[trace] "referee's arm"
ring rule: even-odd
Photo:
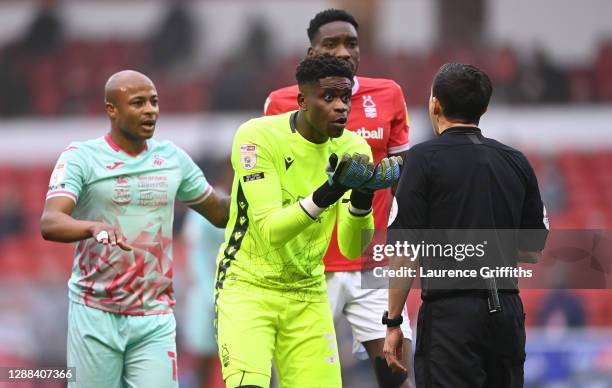
[[[537,263],[541,258],[549,230],[549,223],[545,207],[542,201],[536,176],[531,166],[525,157],[521,155],[527,177],[526,191],[521,216],[520,232],[519,235],[517,261],[525,263]]]
[[[418,146],[407,151],[402,168],[402,174],[393,201],[392,209],[389,219],[389,225],[387,235],[387,245],[393,245],[397,243],[403,244],[404,242],[413,243],[420,241],[420,230],[428,227],[428,189],[429,185],[427,159]],[[389,283],[389,318],[397,318],[401,313],[413,281],[414,277],[402,278],[392,278]],[[390,257],[390,269],[398,269],[402,267],[416,269],[419,262],[410,248],[407,256]]]
[[[387,244],[391,245],[420,241],[418,229],[427,227],[427,219],[428,205],[426,200],[428,188],[426,158],[419,152],[419,148],[415,147],[407,152],[403,167],[402,175],[396,191],[389,221],[389,227],[387,233]],[[393,319],[400,317],[413,282],[416,275],[406,277],[391,277],[389,281],[388,318]],[[400,327],[388,327],[383,350],[387,363],[394,371],[407,372],[401,363],[403,335]],[[397,273],[401,273],[398,269],[405,268],[415,274],[419,266],[419,262],[412,249],[408,249],[407,255],[397,255],[389,257],[389,268]]]
[[[395,372],[409,373],[402,363],[403,340],[404,336],[399,325],[394,327],[388,327],[383,348],[383,353],[390,368]],[[388,309],[388,319],[395,319],[401,316],[414,278],[409,276],[408,279],[402,278],[390,278],[389,286]],[[414,254],[411,249],[410,255],[405,257],[397,256],[393,256],[389,258],[389,266],[390,270],[397,270],[404,268],[411,270],[418,268],[418,258],[414,257]]]

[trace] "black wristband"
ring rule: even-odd
[[[401,325],[403,321],[403,316],[401,315],[397,318],[393,319],[389,319],[388,316],[388,311],[385,311],[382,318],[382,324],[387,325],[387,327],[396,327]]]
[[[372,204],[374,195],[374,193],[368,193],[360,191],[353,189],[351,193],[350,200],[351,203],[354,208],[362,210],[369,210],[372,208]]]
[[[312,199],[316,206],[323,208],[328,207],[338,201],[344,194],[349,188],[339,184],[335,184],[331,185],[327,182],[324,183],[312,193]]]

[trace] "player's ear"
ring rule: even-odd
[[[443,111],[442,110],[439,100],[436,97],[432,97],[431,101],[433,105],[433,113],[436,115],[441,115],[439,114]]]
[[[314,50],[312,46],[310,46],[307,50],[307,57],[311,57],[315,55]]]
[[[307,105],[305,95],[300,91],[297,96],[297,102],[300,110],[305,111],[307,110]]]
[[[105,107],[107,114],[109,118],[114,119],[116,116],[116,109],[114,105],[110,102],[106,101],[105,103]]]

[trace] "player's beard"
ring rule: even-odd
[[[148,139],[152,137],[154,133],[148,134],[138,134],[138,130],[136,129],[132,130],[122,126],[123,127],[119,127],[119,130],[124,137],[128,140],[134,142],[143,141]]]

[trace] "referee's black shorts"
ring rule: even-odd
[[[494,388],[523,387],[523,367],[525,359],[525,335],[523,306],[519,295],[501,293],[500,298],[503,311],[492,315],[488,311],[486,298],[469,295],[452,296],[423,302],[419,310],[415,359],[415,373],[417,388],[472,388],[489,387]]]

